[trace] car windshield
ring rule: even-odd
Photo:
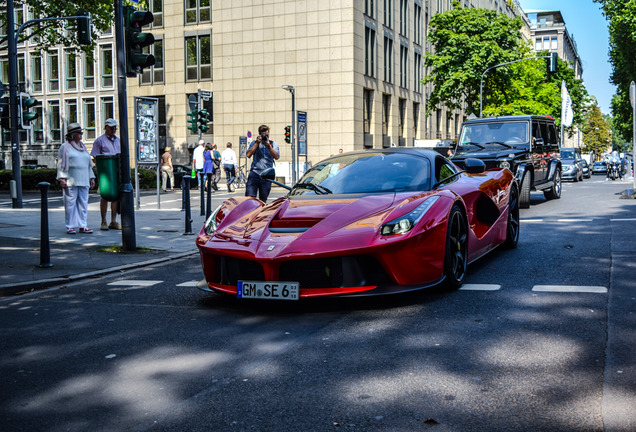
[[[572,149],[561,149],[560,155],[561,153],[561,159],[575,159],[575,151]]]
[[[411,154],[397,153],[369,152],[371,153],[359,153],[345,154],[330,158],[317,164],[307,171],[291,191],[289,195],[315,194],[320,195],[327,194],[382,193],[400,191],[411,191],[426,190],[430,188],[430,166],[427,158]]]
[[[463,126],[459,142],[461,146],[469,146],[474,145],[479,146],[502,144],[512,145],[517,144],[524,144],[529,142],[528,129],[528,122],[517,121],[515,122],[501,122],[483,123],[467,124]]]

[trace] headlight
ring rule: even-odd
[[[427,199],[414,210],[407,214],[391,221],[383,225],[381,229],[381,235],[390,235],[403,234],[411,230],[430,208],[439,198],[439,196],[434,196]]]
[[[511,168],[511,164],[509,160],[505,159],[507,160],[503,160],[499,161],[499,167],[504,168],[510,169]]]
[[[216,208],[216,209],[206,221],[204,225],[204,230],[207,235],[211,235],[215,232],[217,228],[216,217],[218,213],[222,206],[221,204],[220,206]]]

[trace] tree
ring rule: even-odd
[[[584,151],[588,153],[592,153],[599,156],[606,152],[611,145],[611,126],[603,116],[597,103],[594,102],[589,111],[583,128],[582,129],[583,133]]]
[[[479,94],[481,73],[489,67],[502,63],[521,59],[527,51],[527,46],[522,43],[520,30],[523,24],[519,16],[513,19],[491,10],[461,7],[459,2],[454,0],[451,10],[434,15],[431,20],[428,38],[435,50],[425,54],[425,65],[431,72],[424,78],[424,83],[433,83],[434,87],[427,101],[427,114],[443,104],[451,110],[465,108],[467,113],[479,114]],[[489,71],[488,94],[503,93],[505,88],[509,83],[509,71],[505,69]]]
[[[16,30],[22,23],[34,17],[44,18],[49,17],[75,16],[78,11],[82,10],[91,13],[93,29],[93,44],[89,46],[79,46],[75,29],[76,22],[65,20],[56,20],[39,23],[22,32],[19,36],[18,43],[28,38],[31,43],[36,43],[39,49],[45,49],[61,44],[68,47],[87,52],[92,54],[97,34],[110,29],[114,18],[113,1],[91,0],[52,1],[30,0],[14,0],[14,6],[19,18],[16,22]],[[7,18],[5,2],[4,8],[5,13],[0,14],[0,26],[6,29]],[[21,18],[22,5],[27,5],[30,11],[29,18],[25,17]],[[0,41],[0,46],[6,46],[6,34]]]
[[[612,100],[611,106],[615,130],[625,139],[631,142],[633,133],[632,110],[629,99],[629,85],[631,81],[636,81],[636,3],[632,0],[593,0],[601,5],[604,14],[609,21],[610,49],[609,53],[613,71],[609,81],[617,86],[617,92]]]

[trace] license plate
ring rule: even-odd
[[[237,288],[237,297],[242,298],[267,299],[280,300],[299,300],[299,286],[298,282],[283,282],[279,281],[275,282],[243,281],[239,281]]]

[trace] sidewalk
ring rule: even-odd
[[[0,194],[0,297],[5,297],[87,278],[189,256],[195,256],[198,252],[195,243],[195,239],[203,225],[205,217],[200,215],[200,194],[193,189],[191,200],[192,235],[185,235],[185,211],[181,211],[181,191],[161,193],[161,209],[157,209],[157,192],[143,192],[139,211],[135,201],[135,236],[137,251],[121,253],[122,231],[116,230],[100,231],[99,195],[91,192],[89,200],[88,226],[94,230],[93,234],[66,235],[62,198],[60,192],[49,192],[48,204],[50,255],[51,268],[39,268],[41,244],[40,237],[41,215],[40,193],[24,193],[23,198],[23,209],[13,209],[9,194]],[[217,193],[213,195],[212,210],[223,200],[231,195],[243,195],[244,189],[232,193]],[[110,207],[107,216],[110,222]]]

